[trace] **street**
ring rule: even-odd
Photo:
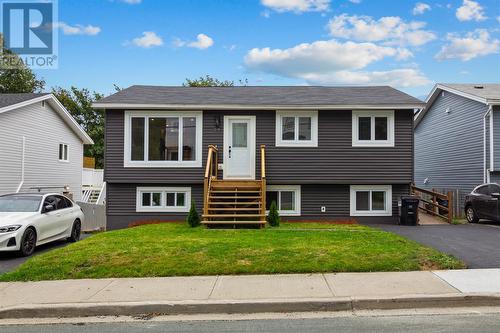
[[[83,332],[88,333],[116,332],[123,333],[148,332],[178,332],[182,333],[207,332],[284,332],[288,333],[303,332],[315,333],[330,332],[340,332],[351,333],[368,332],[372,333],[381,332],[389,333],[394,332],[418,333],[447,332],[462,333],[479,332],[484,333],[500,331],[500,314],[496,313],[482,314],[473,314],[449,315],[428,315],[360,316],[351,315],[330,318],[284,319],[232,320],[197,321],[143,321],[100,323],[83,323],[32,325],[20,325],[0,326],[0,332],[5,333],[31,332],[44,333]]]

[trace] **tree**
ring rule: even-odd
[[[84,156],[94,157],[96,162],[96,168],[104,168],[104,125],[105,119],[104,114],[104,110],[92,108],[92,103],[97,100],[103,98],[102,94],[95,92],[91,92],[87,89],[79,89],[73,86],[69,90],[59,87],[54,87],[52,92],[93,140],[95,145],[85,145],[84,150]]]
[[[194,201],[192,201],[191,204],[190,210],[187,217],[187,222],[190,227],[196,227],[200,225],[200,221],[201,221],[200,217],[196,209],[196,207]]]
[[[32,70],[24,64],[20,57],[7,48],[3,47],[3,38],[0,34],[0,38],[2,45],[2,49],[0,68],[0,93],[28,93],[39,92],[43,90],[45,86],[45,81],[42,79],[38,79]]]
[[[235,86],[235,85],[234,81],[225,80],[223,81],[216,78],[211,77],[210,75],[206,75],[205,77],[201,76],[197,79],[190,79],[186,78],[186,80],[183,84],[183,86],[194,87],[230,87]],[[245,80],[239,80],[239,84],[243,86],[249,85],[248,84],[248,79],[243,79]]]
[[[267,221],[270,225],[271,226],[275,227],[279,226],[280,222],[280,218],[279,213],[277,207],[276,201],[272,201],[269,211],[269,213],[267,217]]]

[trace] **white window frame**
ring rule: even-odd
[[[68,163],[69,161],[69,145],[66,143],[60,142],[58,146],[58,160],[61,162]],[[63,154],[62,159],[60,158],[60,154],[61,146],[63,150],[62,152]],[[67,156],[64,156],[65,155]]]
[[[276,110],[276,127],[275,131],[276,133],[275,138],[276,142],[275,145],[279,147],[318,147],[318,111],[296,111],[292,110],[286,111]],[[294,117],[295,121],[294,130],[295,136],[294,140],[282,140],[282,117]],[[298,140],[299,130],[299,124],[298,117],[311,117],[311,140]]]
[[[125,111],[125,122],[124,126],[125,130],[124,139],[124,167],[202,167],[202,150],[203,118],[202,111]],[[153,118],[155,117],[179,117],[179,157],[182,157],[183,138],[181,130],[182,128],[182,117],[196,117],[196,156],[194,161],[148,161],[149,143],[149,118]],[[131,158],[131,149],[132,129],[131,122],[132,118],[144,118],[144,160],[140,161],[133,161]]]
[[[136,192],[136,212],[189,212],[190,207],[191,203],[191,187],[137,187]],[[185,206],[166,206],[166,193],[170,193],[172,192],[181,193],[179,192],[185,193]],[[153,192],[157,192],[161,193],[161,206],[142,206],[142,193],[151,193]]]
[[[392,216],[392,185],[350,185],[350,216]],[[386,200],[385,205],[385,210],[375,211],[371,210],[372,200],[372,191],[384,191]],[[360,211],[356,210],[356,191],[365,192],[370,192],[369,196],[369,200],[370,210],[364,211]]]
[[[278,207],[278,211],[281,216],[301,216],[301,185],[268,185],[266,188],[266,192],[275,191],[279,192],[286,191],[293,191],[295,194],[295,210],[293,211],[288,210],[284,211],[280,210],[281,202],[281,196],[279,193],[277,203]],[[270,213],[266,209],[266,214]]]
[[[382,110],[371,111],[365,110],[352,110],[352,147],[394,147],[395,143],[394,139],[395,133],[395,120],[394,110],[388,110],[390,111]],[[371,140],[359,140],[359,117],[371,117]],[[375,140],[375,117],[387,117],[387,140]]]

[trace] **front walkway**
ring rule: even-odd
[[[155,312],[154,304],[171,307],[181,304],[188,311],[193,310],[195,306],[205,306],[207,311],[216,304],[225,304],[227,310],[236,304],[258,304],[272,304],[279,309],[285,309],[287,304],[312,300],[316,302],[353,302],[360,299],[367,299],[374,304],[384,299],[399,297],[417,301],[423,297],[425,302],[434,302],[440,299],[454,297],[466,299],[475,293],[497,297],[500,295],[500,269],[483,270],[428,271],[406,272],[316,274],[185,277],[106,279],[0,283],[0,317],[7,318],[10,314],[21,318],[24,314],[28,317],[47,313],[58,316],[69,316],[71,311],[79,315],[99,315],[104,308],[114,314],[124,305],[142,306],[145,312]],[[258,312],[262,309],[244,309]]]

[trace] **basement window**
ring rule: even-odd
[[[301,201],[300,197],[301,191],[300,186],[290,185],[268,185],[266,193],[266,210],[268,213],[272,202],[275,201],[277,205],[279,214],[283,216],[300,216]]]
[[[137,187],[136,208],[136,212],[188,212],[189,208],[188,204],[191,200],[191,188],[187,187]]]
[[[392,216],[392,186],[388,185],[352,185],[350,188],[350,216]]]

